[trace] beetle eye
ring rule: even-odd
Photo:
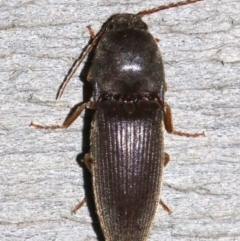
[[[143,23],[142,24],[140,27],[140,29],[145,30],[149,29],[148,28],[147,24]]]

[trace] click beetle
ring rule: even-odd
[[[94,196],[97,212],[102,230],[106,241],[143,241],[147,239],[159,202],[170,214],[171,211],[160,198],[163,170],[169,160],[168,154],[164,153],[163,130],[164,125],[168,133],[176,134],[182,136],[193,137],[204,136],[204,133],[196,133],[192,134],[175,131],[173,127],[171,116],[171,109],[164,99],[164,94],[166,90],[163,62],[157,43],[153,36],[149,33],[148,28],[141,18],[145,15],[165,9],[197,2],[203,0],[188,0],[163,6],[133,14],[115,14],[105,23],[96,37],[89,26],[90,33],[93,39],[91,44],[74,66],[59,91],[60,98],[67,84],[83,59],[93,50],[93,58],[88,73],[87,80],[93,85],[93,93],[92,100],[79,106],[73,114],[61,125],[45,126],[33,123],[29,124],[35,128],[48,129],[67,128],[81,113],[86,108],[96,109],[92,122],[90,141],[91,149],[84,159],[87,166],[92,173]]]

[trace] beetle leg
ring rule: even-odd
[[[76,213],[83,205],[86,201],[87,199],[85,196],[81,202],[79,202],[79,205],[78,203],[72,211],[72,213],[76,214]]]
[[[93,29],[92,29],[91,25],[88,25],[87,27],[91,38],[94,39],[95,38],[95,34]]]
[[[172,117],[171,110],[170,106],[166,103],[165,104],[165,111],[164,116],[165,128],[167,131],[169,133],[181,136],[192,137],[206,136],[204,132],[200,133],[186,133],[178,131],[175,131],[173,127]]]
[[[163,208],[163,209],[169,213],[169,216],[172,212],[172,211],[162,200],[161,198],[159,202],[160,204]]]
[[[72,114],[71,112],[63,123],[62,125],[43,125],[37,124],[33,122],[31,122],[29,126],[32,126],[38,129],[55,129],[68,128],[77,118],[82,112],[85,108],[93,108],[93,104],[91,101],[87,102],[78,106],[76,106],[76,108],[73,112]]]
[[[170,215],[172,213],[171,209],[161,200],[163,199],[160,199],[159,203],[163,208],[163,209],[169,213]],[[164,169],[168,163],[169,163],[170,159],[169,155],[166,153],[164,153]]]
[[[86,154],[85,154],[84,158],[84,162],[90,172],[92,172],[92,162],[93,160],[90,154],[88,153]]]
[[[164,153],[164,169],[166,167],[170,160],[170,157],[168,153]]]
[[[84,158],[84,162],[87,167],[88,168],[90,172],[92,172],[91,167],[93,158],[92,160],[92,158],[88,152],[87,154],[85,154]],[[86,201],[87,199],[87,197],[84,197],[84,199],[76,205],[72,212],[72,213],[76,214],[76,213],[83,205]]]

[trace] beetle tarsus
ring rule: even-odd
[[[49,129],[53,130],[58,129],[62,129],[66,128],[65,126],[61,125],[43,125],[32,122],[31,122],[29,126],[31,126],[37,129],[45,129],[45,130]]]
[[[169,105],[165,102],[164,107],[165,105],[165,114],[164,116],[165,128],[168,133],[177,135],[181,136],[190,137],[194,137],[205,136],[205,134],[204,132],[198,133],[187,133],[179,131],[174,130],[173,125],[171,109]]]

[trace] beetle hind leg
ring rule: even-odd
[[[172,212],[172,211],[162,200],[161,198],[159,202],[159,203],[163,208],[163,209],[169,213],[169,216]],[[166,167],[170,160],[170,158],[169,154],[165,153],[164,154],[164,164],[163,164],[165,169],[165,167]]]
[[[169,215],[173,212],[172,211],[162,200],[161,198],[159,202],[159,203],[165,211],[167,211]]]
[[[90,172],[93,172],[91,171],[92,167],[92,160],[93,160],[90,154],[88,153],[86,154],[85,154],[84,158],[84,162]],[[82,201],[78,203],[72,211],[72,213],[76,214],[76,213],[83,205],[86,202],[87,198],[88,197],[84,197]]]
[[[72,213],[76,214],[77,211],[83,206],[87,199],[85,196],[82,201],[78,203],[72,211]]]

